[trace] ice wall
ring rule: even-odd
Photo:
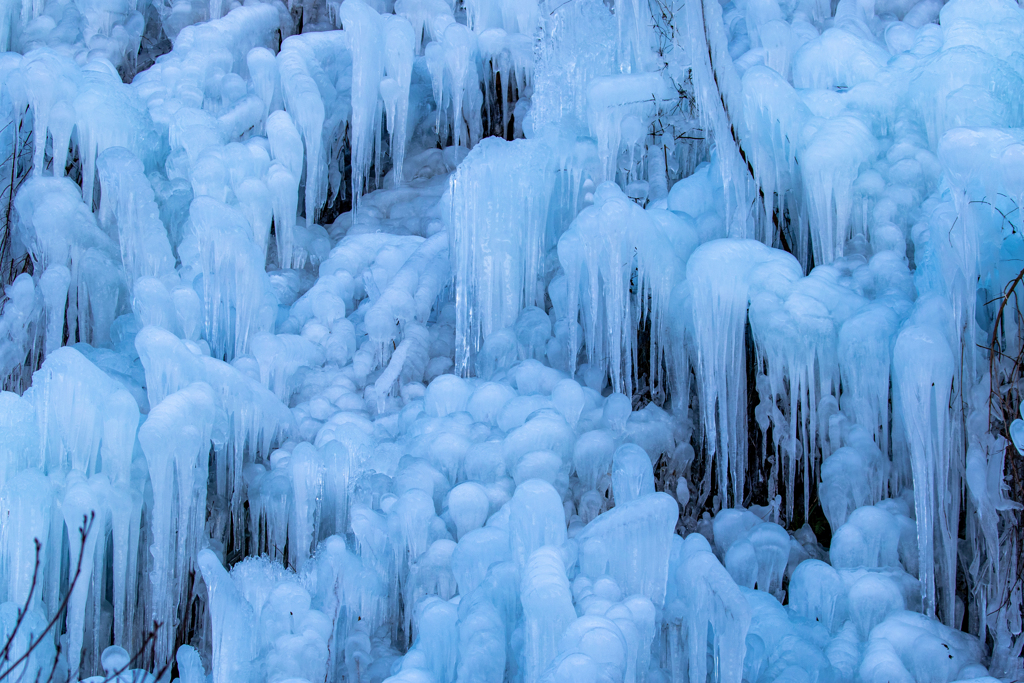
[[[978,681],[1021,676],[1013,436],[1024,445],[1019,415],[1019,285],[1023,83],[1017,62],[1024,13],[1006,0],[891,2],[535,2],[531,0],[282,2],[25,3],[0,7],[0,176],[11,209],[0,224],[0,378],[0,599],[1,675],[60,680],[168,677],[172,661],[182,683],[565,681]]]

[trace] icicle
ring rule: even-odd
[[[778,72],[766,67],[755,66],[747,70],[742,77],[743,100],[742,115],[737,124],[742,136],[745,151],[756,181],[763,195],[763,215],[757,218],[765,228],[765,239],[775,240],[787,209],[790,215],[792,228],[801,228],[805,223],[795,219],[802,208],[803,191],[800,173],[796,160],[805,125],[811,114],[795,90]],[[808,234],[796,234],[795,254],[805,267],[809,262]],[[818,265],[832,262],[817,260]]]
[[[941,329],[935,327],[934,310],[922,307],[927,323],[912,320],[898,335],[893,354],[895,401],[906,436],[912,469],[916,519],[918,528],[919,566],[923,607],[927,614],[939,614],[944,621],[952,623],[954,611],[958,516],[960,493],[960,471],[963,466],[952,461],[954,449],[951,443],[950,396],[954,374],[954,360],[948,339]]]
[[[456,371],[465,375],[475,364],[476,352],[491,333],[512,325],[523,307],[543,303],[542,261],[552,244],[547,225],[550,190],[554,173],[552,151],[544,142],[532,140],[507,142],[499,138],[488,138],[474,148],[451,178],[450,248],[456,280],[457,344]]]
[[[54,265],[46,270],[39,278],[39,287],[44,300],[46,319],[46,342],[45,351],[47,356],[62,345],[66,309],[71,278],[71,271],[63,265]]]
[[[392,16],[386,19],[384,24],[385,46],[385,71],[389,79],[394,79],[396,85],[392,104],[387,110],[387,123],[390,136],[390,149],[393,166],[394,182],[395,188],[403,184],[405,151],[409,110],[409,94],[413,67],[415,38],[411,24],[404,18]],[[384,84],[382,80],[380,93],[384,94]]]
[[[263,122],[265,125],[271,112],[281,105],[281,86],[280,77],[274,53],[265,47],[254,47],[246,56],[246,64],[256,93],[263,104]]]
[[[253,660],[256,654],[256,642],[255,625],[252,618],[253,609],[212,551],[204,548],[198,555],[196,563],[202,574],[208,593],[212,631],[211,643],[212,648],[211,676],[214,683],[232,683],[249,680]]]
[[[150,184],[145,175],[143,164],[128,149],[114,146],[103,152],[97,161],[102,197],[99,215],[116,224],[121,254],[129,289],[136,280],[146,276],[173,280],[174,258]]]
[[[52,511],[55,506],[53,486],[36,468],[27,468],[5,483],[0,490],[0,513],[6,521],[0,531],[2,567],[4,601],[37,610],[42,604],[43,591],[41,584],[32,589],[33,581],[38,579],[41,583],[46,571],[46,563],[58,559],[48,557],[47,550]],[[36,540],[42,552],[36,557]]]
[[[296,219],[299,181],[297,176],[288,171],[283,165],[275,162],[271,166],[267,176],[267,188],[270,193],[273,210],[277,258],[282,268],[292,268],[294,257]],[[263,252],[267,251],[264,245]]]
[[[624,141],[632,160],[634,145],[646,150],[645,140],[648,124],[660,105],[677,96],[668,89],[661,73],[643,73],[595,78],[587,89],[588,117],[590,132],[598,140],[598,153],[602,162],[604,173],[603,180],[617,182],[618,173],[620,143]],[[628,126],[632,120],[640,135],[629,136]],[[624,183],[638,179],[628,177],[633,165],[631,161]]]
[[[301,570],[309,558],[310,552],[318,532],[324,473],[324,464],[318,451],[311,444],[305,443],[297,446],[293,451],[288,464],[291,472],[294,504],[294,519],[289,537],[290,556],[297,570]]]
[[[543,546],[559,546],[566,541],[566,529],[564,511],[561,505],[557,491],[547,482],[537,479],[532,479],[518,485],[509,507],[509,520],[510,542],[513,559],[520,567],[526,567],[534,551]]]
[[[261,252],[266,254],[272,222],[275,220],[274,205],[275,200],[282,199],[280,190],[272,191],[270,185],[269,170],[267,181],[251,178],[247,178],[234,188],[234,194],[239,203],[238,208],[250,225],[254,243]],[[297,204],[298,196],[297,183],[291,182],[287,187],[284,204],[279,210],[282,216],[281,220],[282,224],[288,215],[294,214],[296,210],[289,210],[289,206]]]
[[[761,397],[767,404],[777,453],[787,453],[787,461],[782,469],[786,475],[785,489],[787,502],[786,519],[793,519],[797,498],[795,483],[799,458],[803,482],[802,501],[805,514],[810,505],[811,482],[816,479],[820,452],[828,456],[827,434],[819,434],[819,406],[839,391],[839,371],[836,347],[836,321],[864,304],[863,298],[842,285],[841,273],[834,266],[819,266],[807,277],[795,282],[790,293],[760,291],[751,295],[749,318],[751,332],[757,348],[759,365],[767,367],[767,394]],[[783,406],[781,418],[776,411],[780,402]],[[788,410],[784,398],[788,392]],[[762,429],[767,432],[767,425],[762,423]]]
[[[467,27],[453,22],[445,29],[442,43],[444,51],[445,67],[450,80],[450,87],[453,112],[453,145],[457,147],[466,142],[468,147],[469,141],[462,140],[463,117],[463,105],[467,91],[472,88],[478,89],[475,66],[477,53],[476,37]],[[468,111],[468,117],[476,118],[476,112]]]
[[[285,40],[277,59],[286,109],[301,132],[306,151],[305,198],[306,216],[309,221],[316,221],[326,199],[328,186],[327,159],[324,142],[326,136],[338,135],[337,129],[349,118],[349,112],[355,110],[348,103],[342,104],[334,87],[321,92],[311,73],[319,73],[322,60],[333,60],[333,56],[344,50],[350,49],[348,32],[330,31],[296,35]],[[300,175],[289,165],[296,178]],[[332,64],[332,70],[340,68],[338,64]]]
[[[618,67],[622,73],[639,72],[643,70],[646,62],[650,61],[650,45],[654,42],[651,34],[650,19],[647,13],[651,11],[647,6],[642,7],[639,0],[619,0],[614,3],[616,17],[618,25],[617,45]]]
[[[552,7],[545,6],[544,21],[540,23],[542,38],[537,49],[534,84],[530,113],[535,131],[540,131],[550,124],[563,125],[570,129],[578,129],[587,126],[588,86],[596,77],[618,74],[616,59],[616,17],[605,3],[594,0],[578,0],[570,3],[552,3]]]
[[[433,97],[435,108],[435,130],[439,143],[446,144],[446,127],[447,119],[446,112],[447,106],[445,96],[445,62],[444,49],[440,42],[431,42],[424,48],[424,56],[431,79]]]
[[[851,429],[844,446],[832,453],[821,465],[821,482],[818,488],[818,494],[822,510],[835,534],[844,523],[851,512],[863,506],[873,505],[883,499],[888,488],[890,473],[890,462],[880,451],[867,431],[858,426]]]
[[[374,9],[360,0],[345,0],[339,11],[339,19],[344,27],[352,54],[352,112],[350,137],[352,154],[352,194],[355,204],[364,191],[371,163],[371,156],[375,138],[378,134],[380,122],[377,112],[380,82],[384,74],[386,54],[392,51],[380,47],[385,44],[384,20]]]
[[[688,660],[688,680],[692,683],[699,683],[706,680],[710,663],[720,683],[739,683],[743,677],[743,665],[746,648],[746,636],[751,624],[750,608],[739,588],[711,551],[706,540],[699,534],[690,534],[682,546],[683,559],[678,571],[677,584],[680,592],[679,597],[687,607],[684,619],[686,656]]]
[[[612,474],[612,490],[617,507],[636,499],[654,492],[654,476],[651,459],[642,448],[634,444],[625,444],[617,449],[613,457]]]
[[[841,116],[825,122],[817,129],[797,155],[803,179],[805,201],[809,212],[811,244],[815,262],[821,264],[829,264],[843,255],[849,231],[852,205],[853,187],[861,166],[872,161],[876,153],[876,141],[870,130],[858,117]]]
[[[875,303],[853,316],[845,322],[839,332],[838,343],[838,356],[843,388],[840,403],[844,413],[853,421],[868,430],[883,454],[889,455],[889,430],[890,354],[891,342],[897,328],[899,315],[888,306]]]
[[[198,197],[191,205],[190,216],[198,248],[196,269],[203,274],[202,298],[204,306],[205,337],[210,343],[213,355],[219,358],[231,359],[247,352],[250,338],[257,333],[271,328],[276,314],[276,300],[264,268],[265,259],[256,246],[249,224],[238,211],[208,197]]]
[[[69,347],[62,347],[50,355],[34,376],[33,396],[47,473],[73,469],[87,475],[95,473],[99,454],[104,454],[104,469],[120,481],[125,481],[126,465],[130,461],[136,426],[139,421],[139,407],[121,384],[112,379],[76,350]]]
[[[228,421],[222,443],[218,445],[216,461],[217,469],[216,476],[218,495],[229,501],[231,513],[237,521],[243,519],[242,470],[245,463],[270,458],[272,443],[284,440],[295,428],[294,418],[288,409],[256,379],[245,376],[231,365],[209,357],[197,355],[182,341],[169,332],[153,327],[146,327],[137,334],[135,344],[146,375],[146,388],[151,406],[156,406],[168,396],[195,382],[205,382],[214,388],[218,406],[226,412]],[[240,522],[235,527],[240,541],[243,531]]]
[[[954,323],[965,357],[966,378],[961,376],[963,369],[956,373],[959,384],[973,382],[978,373],[978,342],[976,332],[977,284],[980,273],[978,259],[982,244],[983,224],[975,215],[970,205],[973,199],[994,202],[1000,191],[999,187],[1004,184],[1003,168],[999,163],[1005,151],[1017,141],[1002,131],[977,131],[969,129],[955,129],[946,133],[939,142],[938,155],[944,166],[957,212],[957,220],[949,229],[949,234],[945,243],[939,242],[936,247],[948,252],[952,267],[946,270],[946,286],[954,314]],[[960,273],[950,272],[955,268]]]
[[[745,331],[748,300],[752,291],[768,290],[784,295],[801,276],[801,268],[793,256],[750,240],[717,240],[698,247],[687,263],[687,275],[694,304],[692,308],[692,333],[701,417],[708,460],[706,480],[702,487],[702,499],[708,495],[711,473],[716,475],[718,494],[725,505],[727,500],[742,502],[746,468],[746,390],[735,385],[735,378],[746,377]]]
[[[566,274],[568,293],[566,306],[570,323],[575,323],[581,309],[588,358],[591,370],[602,386],[607,375],[614,390],[631,395],[635,380],[635,327],[647,317],[651,325],[650,357],[660,359],[667,349],[668,310],[672,289],[683,276],[685,262],[696,242],[676,217],[666,212],[646,212],[624,195],[614,183],[607,182],[596,188],[593,205],[583,210],[558,242],[559,260]],[[569,327],[570,348],[577,348],[575,327]],[[651,378],[652,390],[657,389],[659,378],[656,371]]]
[[[458,638],[458,608],[449,602],[435,597],[427,597],[416,605],[413,627],[417,636],[413,650],[417,652],[422,652],[425,660],[425,670],[430,673],[429,680],[439,683],[451,683],[455,680]]]
[[[443,0],[395,0],[395,14],[406,18],[410,23],[413,29],[413,35],[415,42],[415,55],[423,55],[425,44],[429,43],[432,35],[432,20],[437,16],[451,16],[452,8]],[[435,35],[435,40],[440,37]]]
[[[137,556],[140,515],[136,513],[136,508],[141,513],[141,494],[132,490],[129,478],[122,481],[114,479],[109,490],[108,506],[111,524],[113,591],[111,598],[114,614],[114,644],[122,646],[131,646],[131,634],[128,628],[133,624],[135,591],[137,571]],[[134,443],[134,427],[131,441]]]
[[[20,238],[31,254],[34,267],[42,271],[52,266],[68,267],[71,273],[66,320],[69,339],[80,339],[96,346],[104,345],[109,339],[109,330],[121,302],[123,266],[117,266],[118,247],[97,225],[94,215],[82,201],[79,187],[66,178],[32,177],[22,185],[13,203],[18,214]]]
[[[48,289],[35,286],[31,275],[23,272],[5,289],[3,299],[0,299],[2,310],[0,314],[0,385],[4,388],[20,389],[26,360],[32,363],[38,338],[44,330],[42,311]],[[68,272],[63,266],[55,266],[55,275],[59,276],[59,269]],[[63,327],[63,306],[60,312],[60,323]],[[56,332],[51,336],[58,337]],[[54,342],[48,341],[48,345]]]
[[[76,472],[70,479],[61,506],[66,527],[69,546],[69,565],[73,572],[80,570],[68,600],[67,613],[67,623],[68,645],[67,650],[69,675],[73,679],[78,679],[85,636],[87,600],[95,578],[102,580],[102,576],[94,578],[95,554],[101,538],[105,536],[105,521],[102,511],[102,503],[96,498],[96,492],[84,476]]]
[[[172,657],[178,602],[184,595],[184,588],[204,531],[206,511],[207,466],[210,450],[210,438],[215,415],[214,392],[207,384],[196,383],[170,395],[153,408],[139,432],[139,441],[148,461],[154,496],[151,525],[153,568],[150,574],[151,587],[151,621],[167,625],[158,632],[155,650],[157,662],[166,662]]]

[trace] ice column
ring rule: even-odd
[[[575,324],[581,310],[588,362],[602,382],[608,376],[614,390],[631,395],[635,378],[636,328],[646,318],[650,321],[652,384],[656,388],[659,379],[657,375],[667,338],[668,310],[672,289],[684,273],[683,261],[690,252],[678,253],[670,237],[679,227],[672,215],[659,215],[645,211],[624,195],[613,182],[605,182],[595,190],[593,205],[582,210],[558,242],[558,258],[565,272],[567,287],[566,307],[569,320],[569,349],[578,349]]]
[[[704,537],[699,534],[691,534],[683,544],[683,559],[678,570],[677,584],[680,599],[685,606],[684,622],[690,683],[703,683],[707,678],[709,662],[713,666],[719,683],[740,683],[743,677],[743,664],[746,648],[746,636],[751,623],[751,611],[739,587],[711,551]]]
[[[678,502],[666,493],[653,492],[600,514],[577,538],[580,550],[580,573],[595,580],[605,575],[611,576],[625,594],[643,594],[660,608],[664,602],[669,570],[669,557],[679,509]]]
[[[409,20],[403,17],[393,15],[386,18],[384,23],[385,67],[386,79],[381,81],[380,88],[386,111],[395,187],[402,185],[409,107],[409,97],[416,43],[416,38]]]
[[[877,143],[869,128],[858,118],[851,116],[839,116],[822,124],[799,152],[798,159],[803,179],[803,191],[809,215],[811,244],[815,262],[828,265],[843,254],[848,236],[853,199],[853,184],[862,165],[872,161],[875,155]]]
[[[198,554],[197,563],[207,587],[209,596],[212,650],[211,674],[213,683],[233,683],[250,680],[250,674],[257,648],[252,607],[211,550],[205,549]]]
[[[153,506],[150,519],[152,544],[151,597],[151,619],[164,625],[157,634],[156,657],[158,664],[170,660],[176,627],[178,603],[205,529],[207,474],[215,409],[214,393],[208,384],[194,383],[169,396],[152,409],[148,418],[139,431],[139,441],[148,462],[153,491]]]
[[[954,609],[960,486],[958,469],[963,465],[952,462],[951,430],[949,409],[954,369],[954,358],[947,339],[941,330],[930,325],[912,324],[900,331],[893,352],[894,379],[896,386],[896,408],[901,413],[910,453],[918,534],[919,574],[924,611],[931,616],[937,612],[947,624],[953,621]]]
[[[353,200],[357,201],[363,192],[370,167],[375,144],[374,136],[378,134],[380,122],[378,102],[381,82],[384,73],[386,54],[391,55],[385,43],[384,19],[373,8],[360,0],[347,0],[341,6],[338,16],[348,37],[352,56],[352,112],[350,137],[352,162],[352,184]],[[408,61],[394,54],[396,65]]]
[[[165,279],[173,276],[175,261],[151,186],[142,163],[134,154],[122,147],[112,147],[100,154],[97,163],[101,186],[102,198],[99,215],[104,223],[115,223],[118,232],[122,260],[130,289],[138,278],[148,276]]]
[[[276,300],[264,268],[265,256],[255,244],[249,224],[237,210],[209,197],[197,197],[191,205],[190,218],[198,243],[199,266],[203,276],[200,296],[203,301],[205,336],[215,357],[229,360],[247,352],[250,338],[258,332],[271,330],[276,314]]]
[[[521,589],[524,628],[523,657],[524,683],[537,683],[541,675],[557,654],[559,642],[566,628],[575,620],[576,616],[562,558],[556,547],[544,546],[533,552],[525,566]]]
[[[799,264],[791,254],[768,248],[756,241],[727,239],[710,242],[697,248],[687,263],[687,275],[693,301],[702,303],[692,305],[692,332],[701,420],[709,459],[708,479],[714,471],[724,504],[729,493],[733,501],[742,501],[746,467],[746,386],[736,384],[738,378],[746,378],[745,331],[749,293],[755,283],[766,291],[775,291],[784,296],[790,286],[803,275]]]
[[[524,307],[544,303],[542,275],[543,257],[554,243],[547,233],[548,208],[553,172],[551,152],[546,144],[535,140],[505,141],[499,138],[486,138],[474,148],[451,177],[450,250],[456,281],[456,371],[465,375],[474,366],[476,352],[490,334],[513,324]]]

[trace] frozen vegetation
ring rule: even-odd
[[[989,683],[1021,681],[1024,616],[1023,444],[1024,288],[1024,10],[1007,0],[407,0],[0,0],[0,136],[0,682],[363,683]]]

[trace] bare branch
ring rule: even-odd
[[[56,612],[45,628],[29,645],[25,652],[13,663],[0,673],[0,681],[9,677],[18,666],[27,660],[36,649],[43,641],[44,637],[56,626],[66,609],[75,586],[81,575],[82,564],[85,553],[81,552],[79,556],[74,574],[69,584],[67,592]],[[95,520],[95,511],[83,517],[83,526],[79,528],[83,547],[89,534],[92,530]],[[5,647],[9,649],[11,644],[10,639]]]

